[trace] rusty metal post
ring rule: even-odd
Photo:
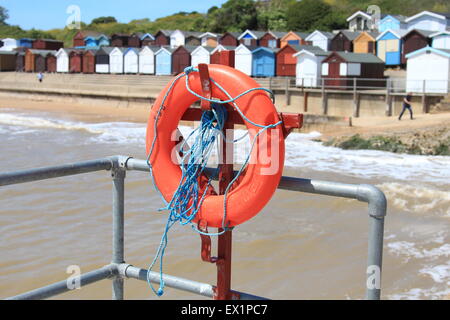
[[[232,231],[228,230],[218,238],[218,253],[216,265],[217,265],[217,285],[214,291],[215,292],[214,297],[215,300],[232,300],[231,285],[231,272],[232,250]],[[233,144],[222,139],[221,144],[222,153],[221,158],[222,160],[219,178],[219,194],[223,195],[232,179],[233,179]],[[234,130],[234,123],[228,118],[223,129],[227,141],[233,141],[234,137],[233,128]],[[233,110],[231,106],[227,106],[229,112]],[[219,229],[219,233],[225,230]]]

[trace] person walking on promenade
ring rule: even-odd
[[[410,91],[406,96],[403,101],[403,108],[399,116],[399,120],[401,120],[402,117],[406,110],[408,110],[409,111],[411,120],[413,120],[413,113],[411,103],[412,94]]]
[[[42,73],[43,72],[39,72],[37,76],[37,77],[40,83],[41,82],[43,81],[43,77],[44,77]]]

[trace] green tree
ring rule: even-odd
[[[102,24],[117,23],[117,19],[111,16],[106,16],[108,17],[99,17],[92,20],[91,25],[96,24]]]
[[[207,15],[209,30],[215,32],[240,31],[247,29],[253,29],[257,28],[257,11],[255,2],[251,0],[229,0],[218,9],[213,11]]]
[[[6,8],[0,6],[0,25],[6,25],[6,20],[9,18],[8,11]]]
[[[287,25],[290,30],[301,31],[312,31],[316,29],[329,30],[335,29],[337,27],[341,27],[342,22],[341,15],[334,13],[333,7],[322,0],[302,0],[301,2],[297,2],[290,5],[287,12]]]

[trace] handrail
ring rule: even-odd
[[[125,262],[124,253],[124,190],[125,172],[134,170],[145,172],[149,171],[146,161],[134,159],[126,156],[115,156],[106,158],[64,165],[19,171],[10,173],[0,173],[0,187],[29,182],[106,170],[112,171],[113,183],[113,251],[112,262],[104,267],[79,276],[81,285],[86,285],[106,279],[113,279],[113,299],[120,300],[124,299],[124,278],[132,278],[146,281],[148,276],[152,282],[159,282],[159,274],[153,272],[148,275],[146,270],[137,268]],[[369,215],[369,236],[367,270],[366,298],[370,300],[379,300],[381,293],[381,274],[383,247],[384,223],[387,207],[386,197],[379,189],[371,185],[348,184],[325,181],[303,179],[283,176],[278,189],[354,199],[368,203]],[[213,297],[213,287],[210,285],[167,275],[163,275],[167,286],[177,289],[208,297]],[[65,280],[57,283],[9,298],[14,300],[29,299],[43,299],[55,296],[71,290]],[[264,298],[244,293],[239,293],[241,299],[247,299],[256,300]]]

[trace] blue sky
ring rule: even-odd
[[[94,18],[101,16],[113,16],[121,22],[128,22],[134,19],[148,18],[152,20],[172,14],[181,11],[191,12],[192,11],[205,12],[214,5],[219,6],[227,1],[225,0],[0,0],[0,5],[8,9],[10,18],[7,21],[8,24],[17,25],[25,29],[37,28],[46,30],[54,28],[60,28],[64,27],[69,16],[66,12],[67,8],[71,5],[78,5],[81,10],[81,21],[88,23]]]

